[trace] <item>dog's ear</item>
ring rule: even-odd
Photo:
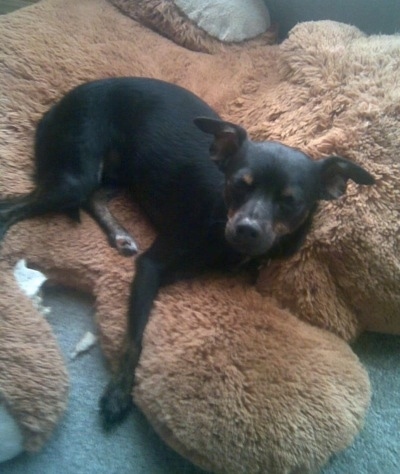
[[[243,143],[247,138],[247,133],[245,129],[235,124],[221,120],[202,117],[199,117],[194,120],[195,125],[201,130],[206,133],[214,135],[214,140],[210,148],[210,156],[212,160],[216,162],[220,169],[225,170],[232,157],[236,155]]]
[[[328,200],[336,199],[345,193],[347,185],[347,181],[351,178],[356,184],[370,185],[374,184],[375,181],[372,175],[363,168],[343,158],[335,156],[332,156],[315,162],[319,168],[320,178],[320,192],[319,199]]]

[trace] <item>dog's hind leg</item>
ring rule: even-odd
[[[13,225],[23,220],[39,216],[53,211],[60,212],[64,212],[70,215],[77,216],[82,203],[82,197],[79,188],[72,186],[66,186],[62,188],[54,186],[51,190],[42,191],[38,188],[30,193],[25,195],[7,198],[0,200],[0,242],[2,241],[8,229]]]
[[[107,189],[101,188],[93,192],[84,207],[93,217],[105,232],[111,245],[116,248],[121,255],[129,256],[138,253],[138,248],[134,239],[124,227],[117,221],[108,208],[107,205],[109,198]]]
[[[0,200],[0,242],[3,240],[6,233],[9,228],[14,223],[18,222],[17,215],[24,206],[32,198],[32,194],[27,195],[14,197]]]

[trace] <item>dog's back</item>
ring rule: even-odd
[[[84,84],[70,92],[45,115],[38,127],[36,138],[36,170],[35,179],[38,188],[48,189],[57,185],[64,193],[66,185],[75,189],[82,204],[97,186],[110,184],[127,187],[159,231],[165,233],[172,232],[182,241],[192,241],[196,233],[204,232],[206,221],[212,221],[214,212],[216,221],[226,213],[225,209],[218,209],[222,204],[223,175],[210,160],[209,153],[212,138],[199,130],[193,123],[194,118],[200,116],[217,117],[216,113],[200,99],[190,92],[175,85],[156,80],[141,78],[113,78]]]

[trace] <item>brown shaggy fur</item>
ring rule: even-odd
[[[267,46],[265,37],[249,43],[220,47],[211,54],[190,51],[142,25],[144,2],[113,1],[120,11],[105,0],[45,0],[34,6],[0,18],[0,86],[3,95],[0,105],[0,194],[25,193],[31,186],[32,135],[36,121],[55,99],[80,82],[99,77],[129,75],[157,77],[183,85],[203,97],[225,117],[246,126],[255,139],[275,139],[301,148],[316,158],[335,152],[362,164],[377,177],[377,186],[365,189],[350,185],[347,196],[321,206],[306,244],[294,258],[264,267],[255,290],[237,278],[210,276],[168,287],[161,293],[146,332],[134,397],[148,419],[168,444],[200,466],[222,473],[295,473],[315,471],[333,454],[348,445],[360,428],[369,402],[368,376],[346,343],[365,328],[400,333],[399,206],[398,123],[400,100],[395,86],[400,65],[400,37],[365,37],[355,28],[329,22],[300,24],[281,46]],[[119,256],[107,243],[103,234],[85,213],[80,226],[61,216],[48,216],[20,223],[9,232],[1,250],[0,363],[1,395],[24,430],[27,449],[36,449],[46,440],[65,402],[65,372],[45,322],[21,296],[12,281],[11,266],[22,256],[61,283],[89,291],[96,296],[96,317],[100,328],[102,347],[113,365],[121,347],[129,282],[133,274],[133,260]],[[122,197],[113,202],[114,212],[145,248],[155,236],[136,206]],[[40,352],[31,349],[42,331],[48,336]],[[193,45],[193,24],[187,42],[179,36],[174,41]],[[23,367],[18,365],[17,348],[25,355]],[[30,387],[25,381],[26,366],[30,366]]]

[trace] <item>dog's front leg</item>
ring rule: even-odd
[[[128,318],[128,325],[123,354],[119,370],[114,376],[108,385],[100,401],[101,415],[106,429],[123,420],[132,406],[132,390],[134,382],[135,370],[138,363],[142,347],[142,337],[152,308],[153,302],[164,279],[171,261],[171,252],[167,252],[157,239],[152,247],[137,259],[135,277],[132,283],[129,305]]]

